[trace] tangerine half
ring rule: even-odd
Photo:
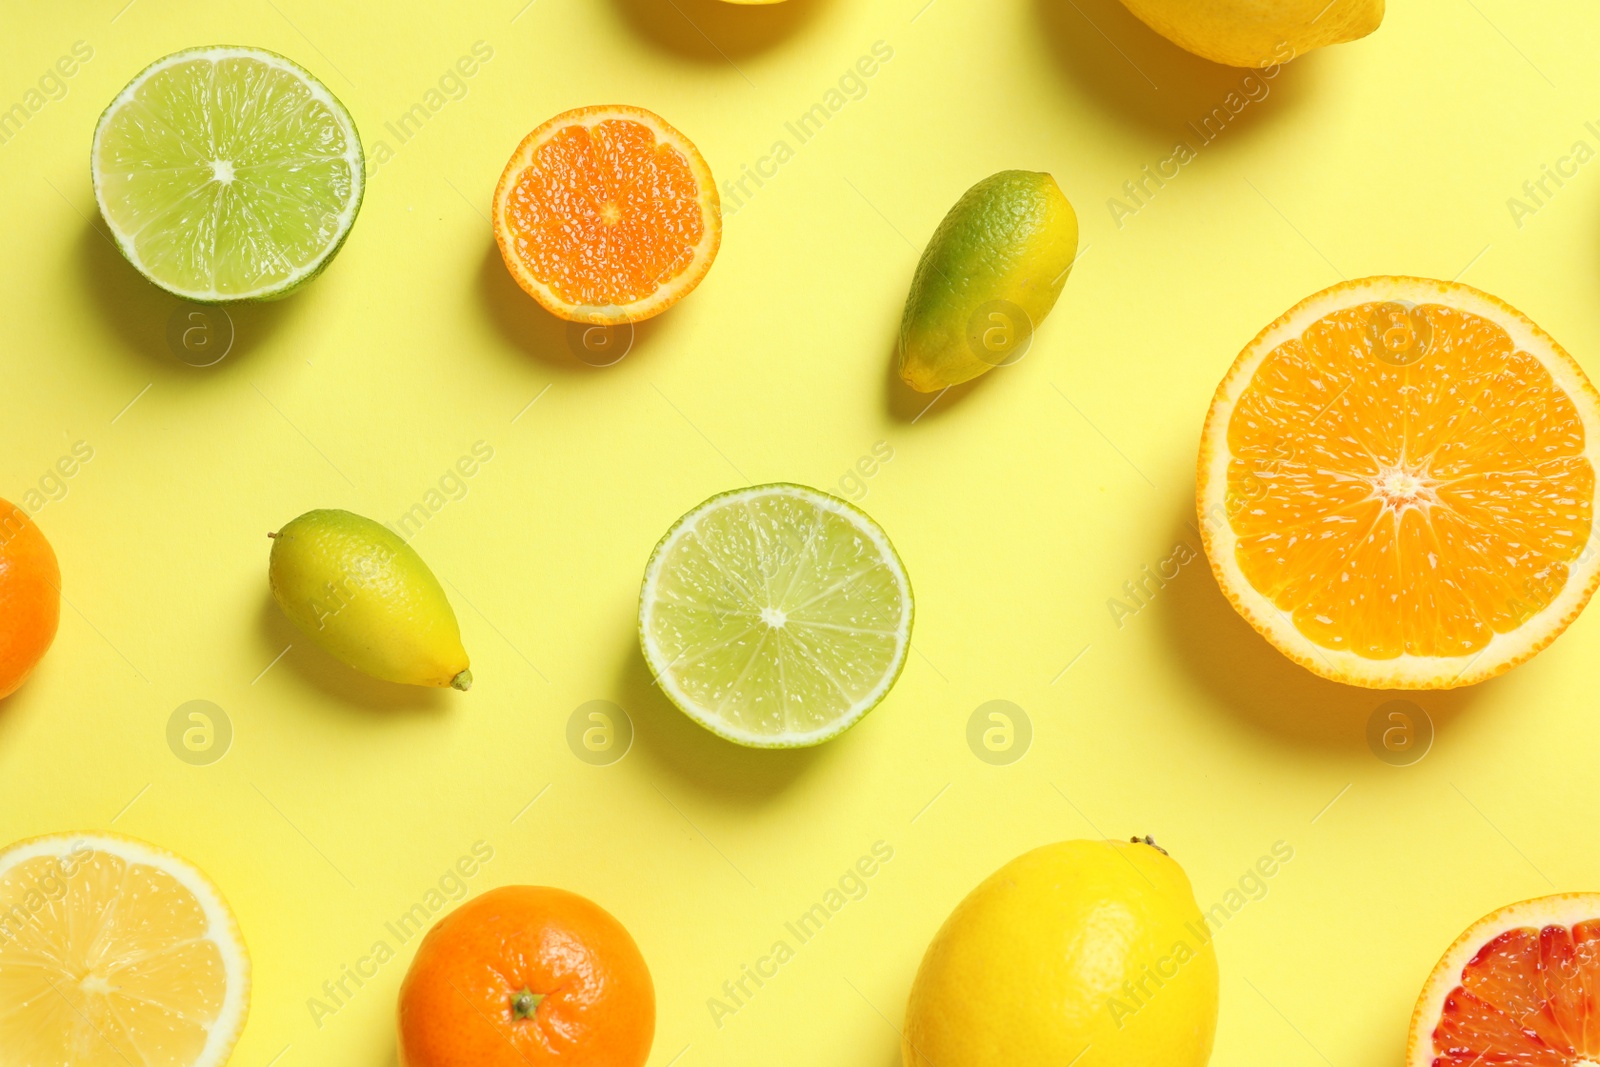
[[[59,625],[61,576],[56,556],[43,534],[22,509],[0,499],[0,699],[10,695],[25,682],[52,643]]]
[[[493,201],[494,230],[504,261],[519,285],[551,313],[566,320],[610,325],[637,322],[661,313],[695,288],[707,273],[721,243],[720,201],[709,166],[689,139],[652,112],[628,105],[585,107],[563,113],[540,125],[520,143],[503,172]]]
[[[424,938],[402,984],[399,1002],[399,1063],[407,1067],[644,1067],[654,1039],[655,997],[651,976],[637,945],[617,919],[585,897],[550,887],[508,886],[488,891],[445,916]]]

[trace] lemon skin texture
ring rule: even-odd
[[[1122,0],[1127,8],[1155,31],[1186,50],[1218,63],[1239,67],[1263,67],[1282,63],[1317,48],[1357,40],[1377,30],[1385,15],[1385,0],[1314,0]]]
[[[1182,867],[1158,849],[1145,843],[1078,840],[1048,845],[1021,855],[995,872],[958,905],[930,944],[915,979],[909,1001],[902,1051],[904,1067],[1067,1067],[1203,1067],[1210,1057],[1217,1015],[1218,973],[1209,935]]]
[[[899,371],[903,380],[917,391],[932,392],[976,378],[1007,360],[985,351],[980,339],[989,316],[980,314],[990,302],[1001,301],[1027,315],[1027,329],[1037,328],[1055,304],[1078,251],[1078,223],[1074,209],[1050,174],[1010,169],[988,177],[967,191],[942,221],[920,259],[904,311],[900,335]]]
[[[348,665],[382,680],[421,686],[468,688],[471,683],[468,657],[462,645],[457,619],[438,581],[419,555],[393,532],[376,522],[344,510],[315,510],[298,517],[273,536],[268,575],[273,596],[285,615],[316,645]]]

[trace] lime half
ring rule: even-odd
[[[903,668],[910,642],[914,603],[908,577],[886,534],[871,518],[845,501],[800,485],[773,484],[719,494],[681,518],[659,543],[647,567],[641,592],[640,629],[644,658],[664,691],[688,716],[727,739],[749,746],[792,747],[819,744],[848,729],[883,699]]]
[[[136,76],[103,113],[94,136],[91,165],[97,203],[123,254],[149,281],[178,296],[202,303],[283,297],[321,271],[339,249],[354,222],[364,189],[363,156],[357,129],[343,105],[312,75],[283,56],[251,47],[213,46],[180,51],[157,61]]]

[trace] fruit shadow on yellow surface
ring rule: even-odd
[[[611,328],[570,323],[549,313],[522,289],[508,271],[497,244],[491,240],[487,247],[479,269],[478,288],[483,302],[499,333],[515,348],[557,369],[575,373],[598,373],[640,356],[647,348],[663,317],[673,311],[631,326]]]
[[[223,309],[232,325],[232,339],[224,355],[212,365],[197,366],[210,357],[191,347],[183,361],[175,353],[174,345],[183,345],[184,330],[192,331],[202,320],[192,323],[185,317],[189,312],[205,313],[212,310],[183,301],[145,280],[123,257],[110,236],[100,226],[87,222],[79,236],[75,255],[79,291],[109,329],[129,349],[170,373],[197,377],[227,373],[253,351],[265,345],[288,318],[296,314],[308,297],[303,291],[278,301],[226,305]]]
[[[1154,604],[1166,637],[1184,668],[1214,697],[1217,704],[1244,724],[1282,741],[1352,755],[1368,755],[1368,721],[1379,707],[1391,700],[1406,700],[1424,710],[1435,730],[1434,745],[1453,720],[1464,713],[1487,683],[1450,690],[1424,691],[1371,690],[1325,680],[1283,655],[1240,616],[1222,592],[1204,554],[1193,514],[1181,514],[1175,526],[1173,544],[1188,544],[1196,554],[1177,577],[1157,592]]]
[[[899,375],[899,332],[889,346],[884,385],[885,407],[890,417],[899,422],[908,424],[933,420],[958,405],[1004,368],[988,372],[973,380],[948,388],[941,392],[925,393],[912,389]]]
[[[337,661],[333,657],[312,645],[288,620],[269,593],[264,596],[258,615],[258,634],[266,662],[284,652],[285,646],[292,646],[272,670],[289,672],[302,682],[333,698],[343,707],[376,714],[419,712],[442,714],[448,711],[453,697],[463,697],[455,691],[387,682],[366,675]]]
[[[1215,140],[1225,140],[1281,110],[1302,95],[1314,78],[1305,58],[1265,72],[1216,64],[1179,48],[1146,26],[1118,0],[1032,0],[1044,42],[1057,61],[1067,83],[1115,117],[1184,142],[1198,153]]]
[[[634,637],[627,651],[617,683],[618,699],[634,719],[637,753],[655,769],[668,773],[684,790],[702,793],[719,802],[758,804],[774,800],[822,763],[829,747],[847,743],[848,734],[814,748],[773,750],[747,748],[727,741],[700,726],[676,707],[657,686]]]
[[[794,34],[832,0],[789,0],[768,4],[743,4],[717,0],[613,0],[629,25],[646,38],[682,56],[705,63],[736,64],[736,60],[768,50]]]

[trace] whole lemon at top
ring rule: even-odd
[[[987,177],[968,190],[942,220],[920,259],[903,314],[900,336],[899,373],[908,386],[923,392],[939,391],[1020,359],[1026,354],[1034,330],[1055,305],[1077,254],[1078,224],[1074,209],[1050,174],[1010,169]]]
[[[902,1050],[905,1067],[1068,1067],[1203,1067],[1210,1057],[1217,1015],[1218,973],[1209,933],[1182,868],[1147,838],[1138,842],[1068,840],[1032,850],[1000,868],[961,901],[929,945],[911,990]]]
[[[372,520],[346,511],[327,508],[302,514],[273,535],[268,577],[274,598],[287,617],[317,645],[351,667],[383,680],[422,686],[470,688],[472,678],[457,619],[436,577],[417,553],[394,532]]]
[[[1385,0],[1142,0],[1122,0],[1126,7],[1147,25],[1182,48],[1215,62],[1240,67],[1263,67],[1282,63],[1316,48],[1363,38],[1378,28],[1385,14]]]

